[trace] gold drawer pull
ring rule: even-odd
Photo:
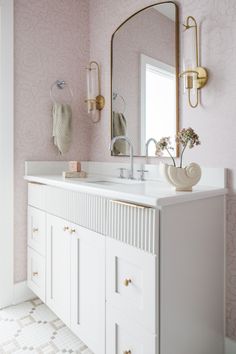
[[[139,204],[131,203],[118,200],[110,200],[111,203],[125,206],[130,207],[141,209],[145,209],[146,208],[150,209],[151,207]]]
[[[124,286],[128,287],[130,283],[132,283],[131,279],[125,279],[124,282]],[[127,353],[128,353],[128,352],[127,351]]]
[[[76,229],[71,229],[70,232],[70,234],[76,233]]]
[[[36,233],[40,230],[37,228],[33,228],[32,231],[34,233]]]
[[[69,229],[68,225],[67,227],[66,225],[63,229],[64,231],[68,231]]]
[[[38,276],[38,272],[34,272],[32,273],[33,277]]]
[[[124,351],[123,354],[132,354],[131,351],[132,350],[127,350],[129,351]]]

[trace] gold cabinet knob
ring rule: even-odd
[[[68,231],[69,229],[68,225],[67,227],[66,225],[63,229],[64,231]]]
[[[124,286],[127,286],[125,287],[129,286],[130,283],[132,283],[131,279],[125,279],[124,282]],[[128,352],[127,351],[127,353],[128,353]]]
[[[39,231],[38,228],[33,228],[32,231],[33,233],[37,233]]]
[[[131,351],[132,350],[127,350],[129,351],[124,351],[123,354],[132,354]]]
[[[76,233],[76,229],[70,229],[70,232],[71,234]]]
[[[38,272],[34,272],[32,273],[33,277],[38,276]]]

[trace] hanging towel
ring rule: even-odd
[[[127,124],[126,119],[122,113],[117,112],[113,111],[112,116],[113,116],[112,121],[112,127],[113,137],[118,136],[126,136]],[[124,154],[126,155],[127,153],[127,144],[126,142],[122,140],[118,140],[114,145],[113,151],[115,155]]]
[[[58,149],[61,154],[63,154],[69,151],[72,139],[72,110],[69,104],[54,103],[53,106],[52,110],[53,122],[53,134],[54,144]]]

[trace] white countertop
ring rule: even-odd
[[[123,181],[116,178],[111,178],[109,183],[109,177],[102,175],[89,175],[88,178],[83,179],[81,178],[77,179],[63,178],[62,175],[48,175],[45,174],[41,175],[26,175],[25,178],[28,182],[38,183],[65,189],[77,191],[99,195],[107,198],[126,201],[155,207],[159,207],[179,203],[223,195],[227,194],[227,189],[225,188],[205,186],[198,185],[194,187],[192,192],[177,192],[164,182],[158,181],[151,181],[151,180],[142,182],[136,181],[134,183],[127,181]],[[105,181],[104,184],[97,184],[92,182],[97,180],[98,181]]]

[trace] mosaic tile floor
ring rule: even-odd
[[[8,354],[12,353],[17,354],[21,353],[42,354],[65,353],[92,354],[90,350],[79,340],[49,308],[38,299],[26,302],[0,310],[0,353]]]

